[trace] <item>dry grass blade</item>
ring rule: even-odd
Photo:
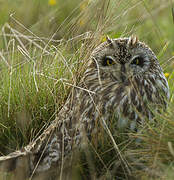
[[[24,146],[38,137],[49,124],[55,120],[60,110],[64,105],[69,96],[71,90],[79,89],[89,94],[93,102],[93,96],[95,92],[86,88],[82,87],[78,84],[88,64],[92,50],[102,41],[107,34],[112,38],[128,36],[135,33],[141,40],[146,41],[149,46],[155,51],[164,71],[170,75],[167,78],[170,87],[171,95],[168,109],[161,115],[157,113],[154,118],[156,123],[145,124],[140,133],[125,133],[115,131],[115,124],[112,128],[102,119],[101,125],[103,132],[109,138],[104,139],[100,133],[100,148],[95,145],[91,144],[93,154],[89,151],[85,154],[90,158],[83,161],[78,164],[80,175],[74,176],[74,179],[85,179],[94,177],[98,178],[97,173],[104,179],[109,176],[105,175],[109,172],[111,176],[118,173],[115,177],[120,179],[123,177],[129,179],[128,175],[132,175],[136,177],[143,177],[146,179],[158,177],[158,179],[162,179],[173,178],[173,172],[174,162],[173,157],[174,137],[173,109],[174,101],[173,97],[174,87],[173,81],[174,77],[173,63],[173,34],[174,12],[172,2],[161,1],[155,0],[149,3],[137,0],[133,1],[99,0],[94,1],[88,0],[77,0],[73,1],[67,0],[62,2],[58,1],[56,6],[49,6],[47,1],[29,1],[21,4],[21,8],[15,5],[17,1],[15,1],[9,5],[7,0],[1,3],[0,14],[3,20],[5,11],[11,12],[10,7],[15,9],[16,13],[11,15],[4,23],[0,22],[2,28],[0,35],[1,46],[0,55],[1,60],[0,67],[1,75],[0,100],[0,154],[6,154]],[[137,157],[142,160],[147,172],[137,167],[143,165],[135,158]],[[98,67],[98,81],[102,86],[100,72]],[[63,179],[63,162],[59,179]],[[136,144],[134,139],[140,139],[142,143]],[[150,169],[154,166],[154,171],[149,176]],[[120,173],[117,167],[122,166]],[[64,160],[64,154],[62,154],[62,163]],[[161,171],[158,176],[154,175]],[[169,10],[172,16],[168,15]],[[137,97],[141,98],[140,93]],[[64,152],[63,146],[61,151]],[[40,161],[37,162],[36,168]],[[7,6],[3,5],[7,2]],[[116,169],[117,172],[112,172]]]

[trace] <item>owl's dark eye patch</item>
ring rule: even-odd
[[[144,58],[142,56],[138,56],[136,57],[132,60],[131,64],[141,66],[139,67],[143,67],[144,63]]]
[[[102,65],[105,66],[110,66],[115,64],[115,61],[111,58],[113,57],[107,56],[106,56],[103,58]]]

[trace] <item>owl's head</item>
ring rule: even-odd
[[[157,76],[160,76],[165,79],[164,75],[155,55],[149,47],[143,43],[138,40],[137,37],[131,36],[133,37],[127,38],[111,39],[107,37],[107,41],[98,46],[93,52],[92,55],[92,63],[95,67],[97,70],[97,67],[100,72],[101,80],[109,77],[115,81],[119,82],[120,83],[128,83],[130,82],[132,78],[136,78],[137,77],[141,79],[145,77],[154,78]]]

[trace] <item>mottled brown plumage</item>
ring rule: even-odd
[[[60,173],[63,164],[62,162],[69,158],[73,150],[75,154],[76,148],[82,148],[87,137],[91,141],[91,134],[97,134],[98,130],[97,128],[99,123],[105,128],[110,123],[116,121],[117,127],[115,127],[115,131],[120,128],[128,128],[134,131],[138,130],[138,124],[143,124],[146,117],[151,122],[153,118],[153,111],[156,111],[167,106],[167,100],[169,97],[169,90],[167,81],[159,64],[155,55],[150,48],[135,37],[131,37],[129,38],[109,39],[97,47],[93,52],[87,68],[82,79],[77,88],[73,90],[69,98],[55,120],[51,124],[42,134],[42,135],[30,144],[19,151],[0,158],[1,169],[15,172],[17,175],[20,168],[23,168],[24,176],[22,177],[33,177],[42,174],[49,174]]]

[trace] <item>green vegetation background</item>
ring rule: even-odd
[[[174,131],[173,90],[174,80],[173,75],[174,63],[173,59],[174,53],[174,26],[172,12],[172,1],[160,0],[129,0],[125,1],[113,0],[84,0],[86,1],[78,0],[9,0],[0,0],[0,69],[1,73],[0,80],[0,155],[6,154],[22,147],[29,143],[32,139],[38,136],[51,120],[54,120],[59,110],[64,103],[71,88],[79,80],[84,68],[83,63],[87,60],[92,49],[100,42],[105,40],[105,36],[108,35],[113,38],[129,36],[133,34],[137,35],[140,40],[148,44],[156,54],[164,71],[169,83],[171,94],[169,105],[166,113],[157,116],[157,126],[148,125],[142,135],[131,135],[141,137],[143,141],[140,149],[133,151],[146,157],[146,162],[149,169],[157,168],[161,171],[160,179],[174,179],[174,168],[173,164],[174,160]],[[140,172],[142,179],[149,179],[146,173]]]

